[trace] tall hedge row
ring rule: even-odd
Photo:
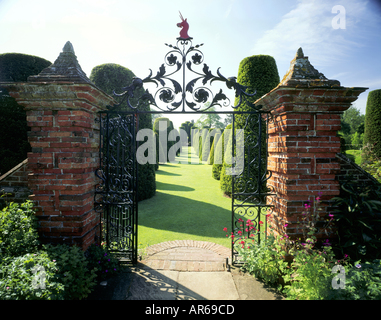
[[[373,150],[378,157],[381,157],[381,89],[377,89],[369,92],[367,100],[365,120],[364,145],[368,143],[375,146]]]
[[[214,159],[212,169],[212,177],[217,180],[220,180],[220,177],[223,164],[224,156],[225,141],[227,134],[228,130],[231,130],[233,124],[229,124],[224,130],[216,145],[212,148],[214,152]]]
[[[0,88],[0,176],[8,171],[27,158],[27,154],[31,149],[27,136],[28,126],[27,128],[26,113],[22,106],[18,105],[15,99],[9,96],[6,88]],[[26,82],[28,77],[33,75],[37,75],[44,69],[53,63],[40,57],[25,54],[15,53],[5,53],[0,55],[0,82]]]
[[[248,103],[243,102],[237,111],[254,111],[250,103],[254,103],[258,99],[270,91],[278,85],[280,81],[279,75],[276,63],[273,57],[266,55],[255,55],[242,60],[239,67],[237,82],[245,86],[249,86],[248,92],[253,93],[256,89],[256,95],[248,99]],[[247,120],[248,114],[235,114],[235,129],[244,129],[245,141],[247,141],[246,137],[251,137],[251,143],[256,144],[256,140],[259,132],[259,126],[258,117],[255,115],[250,117],[248,121]],[[244,170],[240,185],[251,185],[250,190],[245,191],[255,192],[259,186],[256,185],[258,173],[258,169],[252,166],[250,172]],[[262,129],[261,142],[262,150],[265,150],[266,146],[266,125],[262,119]],[[221,175],[221,179],[227,179],[227,181],[222,181],[220,186],[228,186],[232,178],[226,175]],[[266,175],[264,163],[260,169],[260,176]],[[247,154],[245,154],[245,165],[253,159],[247,159]],[[262,186],[262,192],[266,191],[265,186]],[[224,192],[229,194],[229,190],[225,188]],[[236,98],[235,104],[237,104],[239,98]],[[223,166],[227,166],[225,162]]]
[[[94,67],[91,72],[90,79],[94,84],[108,94],[113,96],[113,90],[117,93],[121,93],[121,88],[125,87],[132,83],[132,80],[135,76],[132,71],[118,64],[107,63]],[[149,164],[148,161],[145,165],[138,164],[138,201],[150,198],[155,195],[156,190],[155,169],[155,164]],[[152,119],[151,114],[139,114],[139,125],[138,130],[143,129],[152,129]],[[139,104],[139,110],[149,111],[150,109],[148,104]],[[141,91],[136,94],[137,97],[144,93],[142,88]],[[137,100],[131,99],[132,105],[136,105]],[[122,110],[127,110],[127,105]]]
[[[154,132],[158,135],[159,139],[159,144],[162,148],[162,152],[164,152],[164,156],[165,162],[168,161],[172,161],[176,160],[168,153],[171,148],[177,141],[169,141],[168,137],[169,137],[170,132],[175,129],[171,120],[165,117],[159,117],[161,118],[156,118],[153,127]],[[165,149],[164,145],[160,142],[160,138],[161,139],[165,140],[167,144],[167,148]],[[165,128],[163,131],[160,131],[160,123],[165,123],[161,126]],[[175,153],[178,154],[178,152]]]

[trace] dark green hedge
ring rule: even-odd
[[[377,156],[381,158],[381,89],[377,89],[369,92],[367,100],[365,120],[364,145],[365,144],[369,143],[374,146],[374,151]]]
[[[26,113],[22,106],[18,105],[15,99],[9,96],[5,88],[0,88],[0,175],[2,175],[27,158],[27,154],[31,149],[27,136],[28,126],[27,128]],[[26,82],[29,76],[39,74],[45,68],[51,65],[51,62],[39,57],[23,54],[13,53],[0,54],[0,82]]]
[[[135,76],[131,70],[117,64],[107,63],[109,64],[104,64],[94,67],[91,72],[90,79],[96,86],[113,97],[113,90],[117,93],[121,93],[121,88],[125,87],[131,84],[132,80]],[[150,198],[155,195],[156,190],[155,169],[155,164],[147,163],[143,165],[138,164],[138,201]],[[151,114],[139,114],[139,130],[145,128],[152,129],[152,119]],[[148,104],[139,104],[139,110],[144,110],[149,111],[150,109]],[[142,89],[135,94],[139,97],[143,93]],[[136,105],[137,100],[131,99],[132,105]],[[120,109],[127,110],[127,106],[125,105]]]
[[[250,103],[254,103],[258,99],[270,91],[278,85],[280,81],[279,75],[276,63],[273,57],[266,55],[255,55],[242,60],[239,67],[237,82],[245,86],[249,86],[248,92],[252,93],[256,90],[256,95],[248,99],[248,103],[243,102],[237,111],[254,111]],[[245,142],[249,136],[254,144],[259,132],[258,118],[256,115],[250,116],[249,120],[247,121],[248,114],[236,114],[235,119],[235,129],[245,129]],[[258,171],[253,164],[250,171],[244,170],[240,185],[244,185],[258,175]],[[221,186],[226,194],[230,195],[231,185],[231,177],[221,173],[220,179],[227,179],[227,181],[221,181]],[[264,151],[266,147],[266,126],[263,120],[262,120],[261,147]],[[245,154],[245,167],[247,167],[247,163],[253,159],[247,159],[247,154]],[[261,175],[265,174],[265,166],[261,165]],[[258,190],[257,189],[256,183],[250,183],[253,187],[252,191]],[[263,185],[262,192],[266,191],[265,185],[264,187]],[[236,98],[235,104],[238,104],[238,98]],[[224,168],[221,172],[222,173],[226,172]],[[225,161],[223,166],[226,166]]]

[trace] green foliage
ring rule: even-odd
[[[222,135],[220,130],[216,129],[216,133],[214,137],[213,141],[211,145],[210,154],[209,152],[208,162],[206,162],[210,165],[213,165],[214,163],[214,157],[215,149],[217,150],[217,147],[215,148],[215,144],[216,146],[221,136]]]
[[[360,165],[362,169],[363,169],[370,174],[375,178],[381,183],[381,159],[377,156],[373,150],[374,150],[374,146],[373,146],[369,144],[365,144],[361,150],[361,154],[360,159],[364,159],[361,163]]]
[[[371,262],[366,261],[362,264],[361,261],[357,261],[352,265],[345,265],[345,289],[331,290],[327,298],[333,300],[381,300],[381,260],[376,259]]]
[[[232,175],[227,174],[227,169],[231,170],[232,164],[232,139],[233,137],[232,130],[228,131],[224,131],[224,139],[228,140],[227,145],[225,141],[224,142],[224,155],[220,173],[220,187],[221,189],[224,193],[225,194],[230,197],[232,194]],[[235,151],[234,149],[234,153],[235,155]]]
[[[114,91],[117,93],[122,93],[122,88],[131,84],[133,79],[135,76],[131,70],[117,64],[107,63],[109,64],[104,64],[94,67],[91,72],[90,79],[94,84],[108,94],[112,96]],[[156,190],[155,171],[155,164],[146,163],[145,165],[138,164],[138,201],[150,198],[155,195]],[[131,99],[131,104],[136,107],[141,111],[149,111],[150,109],[148,104],[138,99],[144,92],[143,88],[136,90],[135,97]],[[139,114],[139,126],[138,130],[143,129],[152,129],[152,121],[151,114]],[[129,110],[126,105],[122,105],[120,110]]]
[[[39,74],[42,70],[46,68],[52,64],[51,62],[42,58],[36,56],[18,53],[5,53],[0,55],[0,82],[26,82],[29,76]]]
[[[119,270],[118,261],[109,251],[105,246],[101,246],[97,244],[92,244],[86,252],[85,255],[88,262],[87,266],[89,270],[96,269],[97,279],[104,279],[112,276],[116,274]]]
[[[58,245],[54,245],[48,244],[43,246],[43,248],[51,259],[57,261],[57,275],[60,283],[64,284],[65,296],[65,300],[80,300],[86,298],[96,284],[95,280],[97,276],[96,272],[98,268],[89,269],[87,266],[88,263],[82,250],[78,246]]]
[[[230,131],[227,130],[231,130],[232,126],[230,123],[225,129],[220,138],[216,146],[216,150],[214,152],[214,162],[212,168],[212,177],[217,180],[220,180],[221,175],[221,171],[223,166],[224,157],[225,139],[229,139],[225,137],[225,133]]]
[[[183,123],[182,123],[180,128],[182,128],[187,133],[188,139],[188,146],[192,145],[191,144],[191,130],[197,128],[194,124],[194,122],[187,121]]]
[[[199,157],[200,161],[207,161],[208,155],[209,155],[210,145],[208,149],[207,146],[206,140],[208,140],[208,138],[210,142],[209,130],[208,128],[203,128],[201,131],[201,135],[199,141]]]
[[[381,125],[380,127],[381,119],[381,89],[373,90],[373,91],[369,92],[367,101],[366,110],[365,121],[364,144],[368,144],[374,145],[374,151],[377,157],[381,158]]]
[[[36,228],[36,218],[34,214],[33,205],[31,201],[27,201],[21,204],[11,203],[0,211],[0,256],[9,256],[14,257],[23,255],[29,252],[36,250],[39,243]]]
[[[338,230],[341,251],[349,255],[352,259],[357,260],[361,259],[370,260],[381,258],[381,254],[379,250],[381,243],[381,187],[369,186],[365,186],[355,182],[347,182],[342,185],[340,197],[333,198],[334,204],[337,207],[335,217]]]
[[[356,150],[360,150],[363,144],[363,140],[364,134],[360,134],[357,132],[356,132],[352,135],[351,139],[352,149]]]
[[[360,110],[353,106],[352,106],[344,112],[341,117],[341,129],[338,134],[343,137],[346,145],[350,145],[350,149],[354,149],[359,150],[363,143],[364,126],[365,120],[365,115],[361,115]]]
[[[273,89],[278,85],[280,80],[275,60],[273,57],[266,55],[255,55],[242,60],[239,67],[237,82],[248,87],[247,92],[252,93],[257,92],[256,95],[243,102],[237,111],[254,111],[253,104],[256,100]],[[257,137],[259,133],[259,121],[261,121],[261,140],[260,144],[263,151],[266,150],[266,124],[260,117],[260,120],[256,114],[252,115],[244,114],[235,114],[235,129],[244,129],[244,139],[245,143],[257,144]],[[256,156],[258,163],[250,166],[250,170],[244,170],[240,179],[240,186],[251,186],[252,190],[246,190],[246,192],[254,191],[259,189],[256,183],[251,180],[259,175],[262,177],[266,174],[265,160],[258,170],[260,160]],[[226,193],[231,192],[228,186],[231,185],[231,176],[221,174],[220,179],[227,179],[221,182],[221,186]],[[254,159],[248,159],[248,154],[245,154],[245,166]],[[266,185],[262,185],[262,192],[267,192]],[[238,104],[239,98],[237,97],[235,101],[236,106]]]
[[[22,106],[18,105],[15,99],[10,97],[6,89],[0,87],[0,160],[0,175],[4,174],[18,164],[27,158],[27,152],[31,152],[31,148],[27,138],[27,133],[28,129],[26,119],[26,113]],[[51,65],[51,62],[39,57],[23,54],[13,53],[0,54],[0,82],[26,82],[29,76],[39,74],[45,68]]]
[[[173,123],[169,119],[164,117],[159,117],[161,118],[156,118],[153,127],[154,132],[156,133],[159,139],[159,143],[164,153],[164,158],[166,163],[169,159],[169,161],[173,161],[176,159],[172,158],[168,159],[169,155],[169,151],[171,148],[176,142],[174,141],[169,141],[168,137],[171,131],[174,130]],[[160,123],[162,123],[161,126],[165,128],[164,129],[161,133],[160,130]],[[164,142],[168,145],[165,151]]]
[[[65,296],[65,289],[58,276],[58,266],[56,261],[52,260],[50,256],[45,251],[36,251],[36,253],[29,253],[16,257],[5,257],[0,263],[0,300],[63,300]]]
[[[248,245],[246,241],[243,240],[239,243],[243,246],[238,246],[237,250],[241,256],[244,262],[244,269],[251,274],[267,283],[274,285],[278,285],[282,275],[287,271],[288,262],[284,261],[281,255],[283,253],[278,251],[274,248],[278,247],[277,240],[274,236],[270,235],[265,241],[258,243]]]
[[[135,76],[133,72],[127,68],[122,66],[118,64],[110,63],[99,65],[93,68],[90,75],[89,79],[99,88],[109,95],[113,96],[113,90],[117,93],[122,93],[122,88],[131,84],[133,79]],[[133,98],[130,103],[134,106],[137,104],[138,100]]]
[[[199,128],[206,128],[208,129],[213,128],[224,129],[225,125],[220,121],[221,119],[220,115],[215,113],[207,113],[216,111],[215,107],[210,107],[212,108],[209,108],[207,112],[206,112],[198,119],[194,125]],[[208,106],[207,104],[206,107]]]

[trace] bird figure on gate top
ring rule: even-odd
[[[189,25],[186,18],[184,19],[180,11],[180,17],[182,20],[182,22],[177,24],[177,27],[182,28],[181,32],[180,30],[180,38],[177,38],[181,40],[186,40],[193,39],[188,35]]]

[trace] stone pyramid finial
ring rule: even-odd
[[[302,58],[304,58],[304,54],[302,48],[301,47],[297,50],[296,57],[297,59]]]
[[[64,47],[63,48],[62,52],[69,52],[75,54],[73,46],[70,41],[67,41]]]
[[[41,73],[36,76],[32,76],[28,78],[28,81],[40,82],[53,81],[70,81],[80,83],[91,83],[91,82],[81,68],[75,55],[73,46],[70,41],[67,41],[63,48],[61,53],[53,64],[47,68],[43,69]]]
[[[301,47],[297,51],[295,56],[293,60],[291,61],[289,70],[285,75],[279,85],[292,85],[298,83],[309,86],[309,85],[334,86],[332,85],[340,86],[340,82],[336,80],[331,80],[327,79],[324,75],[314,68],[309,61],[307,56],[305,56]]]

